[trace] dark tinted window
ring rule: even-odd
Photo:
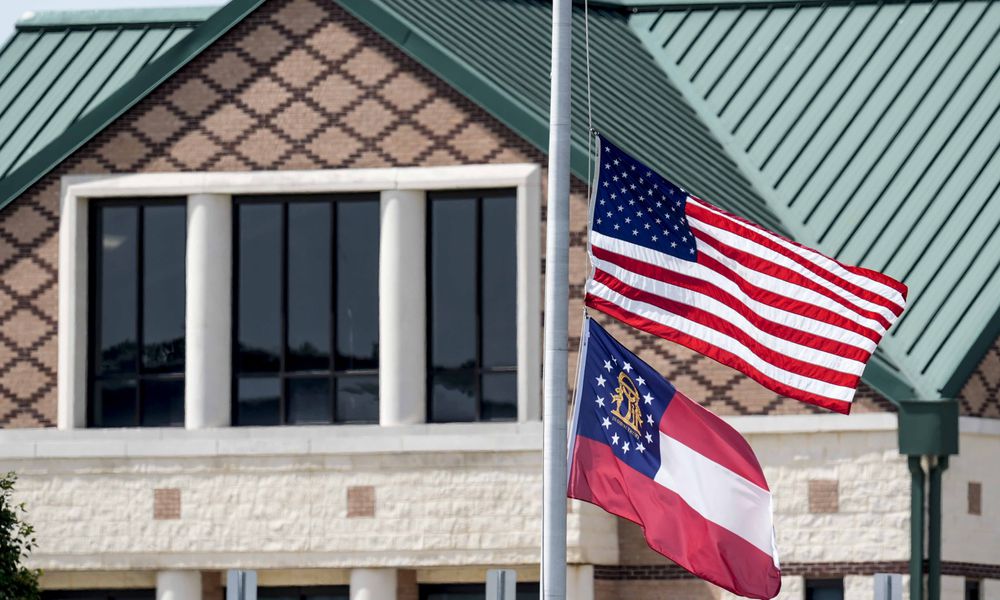
[[[805,583],[806,591],[806,600],[843,600],[844,594],[843,579],[807,579]]]
[[[379,203],[376,195],[357,196],[295,196],[249,197],[236,200],[236,312],[234,425],[317,424],[337,422],[378,422],[378,271]]]
[[[91,275],[90,290],[91,312],[91,351],[89,357],[89,424],[94,427],[179,426],[184,423],[183,392],[185,325],[185,251],[186,209],[183,201],[152,199],[135,202],[119,200],[93,203],[91,215]]]
[[[279,588],[265,587],[258,588],[257,597],[261,600],[349,600],[349,586],[311,586],[309,587],[283,587]]]
[[[482,600],[485,596],[486,591],[485,584],[447,584],[445,585],[421,585],[419,589],[419,600]],[[536,600],[539,596],[539,584],[535,582],[517,582],[516,600]]]
[[[966,579],[965,592],[965,600],[981,600],[980,581],[972,579]]]
[[[428,254],[429,384],[429,420],[436,421],[516,420],[516,195],[511,191],[429,194]]]

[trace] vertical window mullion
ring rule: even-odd
[[[476,209],[475,256],[476,282],[475,298],[476,324],[476,332],[477,338],[474,370],[476,413],[476,420],[481,422],[483,411],[482,382],[482,367],[484,338],[483,333],[483,313],[482,309],[483,279],[483,198],[478,196],[474,201]]]
[[[339,422],[338,407],[337,376],[335,373],[338,366],[336,362],[337,352],[337,331],[339,324],[337,320],[339,301],[337,293],[338,287],[337,283],[338,273],[337,242],[338,237],[337,228],[337,215],[338,201],[330,201],[330,266],[331,270],[330,283],[330,325],[329,329],[330,349],[328,362],[329,374],[329,401],[331,405],[331,419],[333,423]]]
[[[135,425],[140,426],[142,422],[143,402],[144,398],[142,381],[143,365],[144,337],[144,283],[145,277],[144,266],[144,245],[145,241],[144,230],[145,208],[140,204],[137,208],[136,239],[136,260],[137,278],[135,299],[137,303],[136,318],[136,340],[137,346],[135,360],[135,381],[136,388],[135,397],[136,401],[135,420]]]
[[[232,208],[232,230],[231,234],[232,244],[231,269],[232,279],[232,287],[230,291],[231,336],[230,343],[230,372],[231,377],[230,408],[230,423],[238,426],[239,386],[240,360],[239,345],[239,305],[240,277],[240,237],[241,233],[240,222],[241,203],[234,201]]]
[[[281,224],[279,229],[281,253],[280,266],[281,295],[280,304],[281,315],[280,320],[280,331],[281,347],[279,357],[279,425],[284,425],[288,422],[287,415],[287,356],[288,352],[289,282],[289,238],[288,234],[289,224],[289,204],[286,200],[281,202]]]
[[[101,217],[100,204],[94,201],[89,208],[90,228],[91,240],[88,244],[88,264],[91,268],[88,284],[88,294],[90,302],[88,309],[88,320],[91,332],[89,336],[88,366],[87,405],[87,427],[93,426],[96,422],[95,405],[93,400],[96,396],[96,384],[99,371],[98,367],[100,355],[100,338],[98,333],[103,325],[99,308],[102,297],[100,290],[100,285],[103,267],[103,262],[99,260],[98,241],[103,239],[103,225]]]

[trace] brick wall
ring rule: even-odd
[[[0,427],[52,427],[56,421],[57,238],[60,177],[67,174],[184,171],[229,171],[414,166],[523,162],[546,163],[543,154],[332,3],[309,0],[270,0],[0,213]],[[609,330],[674,381],[680,389],[720,414],[769,414],[822,412],[816,408],[780,397],[745,377],[702,356],[614,323]],[[575,180],[571,200],[571,332],[579,331],[584,278],[586,274],[586,186]],[[855,412],[891,410],[889,404],[862,385]]]
[[[969,416],[976,416],[990,418],[1000,418],[1000,339],[997,339],[989,349],[965,384],[959,395],[961,414]]]

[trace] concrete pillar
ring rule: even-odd
[[[186,317],[185,426],[189,429],[229,426],[231,422],[231,357],[232,225],[232,201],[230,196],[219,194],[197,194],[187,197]]]
[[[1000,598],[1000,579],[982,579],[980,585],[980,598],[985,599],[983,600],[994,598]]]
[[[397,570],[389,568],[378,568],[376,569],[352,569],[350,576],[350,600],[397,600]]]
[[[965,576],[955,576],[941,575],[941,600],[965,600]]]
[[[594,572],[593,565],[567,565],[567,577],[566,598],[574,600],[594,600]]]
[[[426,422],[426,307],[425,234],[426,194],[422,191],[392,190],[382,192],[380,204],[381,215],[379,279],[380,363],[379,367],[380,425],[400,425]]]
[[[162,571],[157,573],[156,580],[156,600],[193,600],[202,598],[202,574],[198,571]]]

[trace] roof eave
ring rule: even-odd
[[[259,6],[265,0],[232,0],[157,59],[142,69],[131,79],[85,116],[70,127],[0,182],[0,211],[68,157],[156,88]]]

